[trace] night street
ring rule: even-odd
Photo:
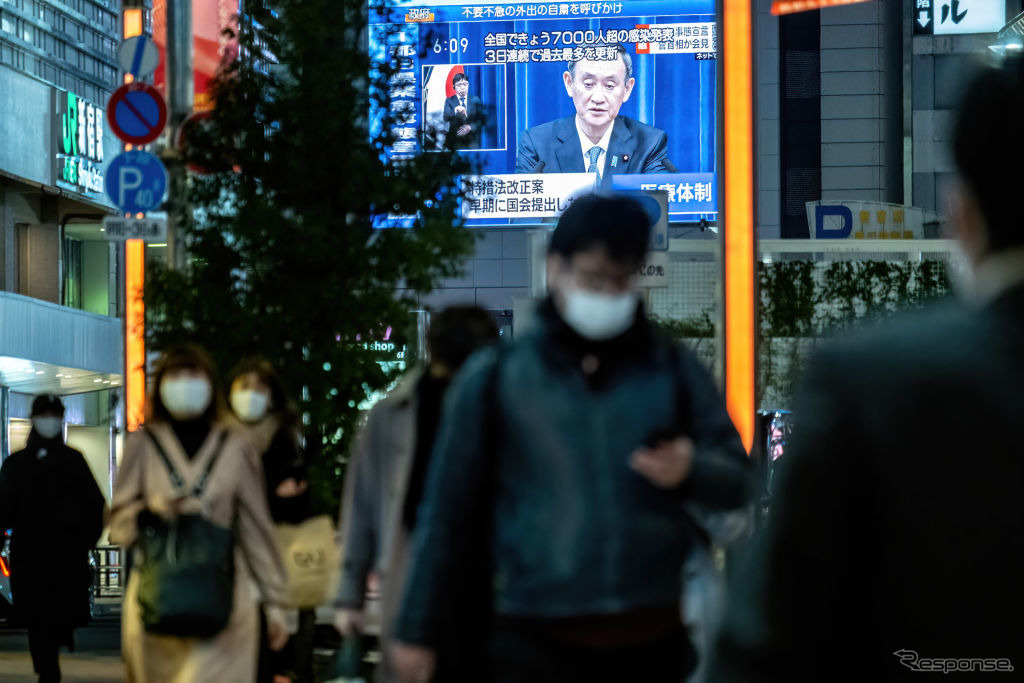
[[[120,654],[120,620],[112,615],[95,620],[89,627],[76,631],[76,651],[70,654],[65,651],[61,652],[61,664],[64,682],[110,683],[124,680],[123,669]],[[0,681],[7,683],[35,683],[36,677],[33,673],[28,647],[27,632],[23,629],[15,629],[0,626]]]

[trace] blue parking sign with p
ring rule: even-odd
[[[128,214],[143,213],[158,209],[163,201],[167,186],[167,173],[161,161],[151,153],[134,150],[121,153],[110,162],[105,179],[107,195],[122,212]]]

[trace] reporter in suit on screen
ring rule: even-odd
[[[469,79],[463,71],[453,75],[452,84],[456,94],[447,98],[444,105],[443,120],[448,126],[445,144],[448,149],[465,149],[476,148],[480,147],[481,133],[485,118],[483,106],[479,97],[474,95],[469,95]]]
[[[610,176],[615,173],[669,173],[671,166],[667,159],[667,135],[664,131],[618,114],[623,103],[628,101],[635,83],[632,60],[624,45],[608,46],[615,56],[613,60],[585,60],[570,62],[562,77],[567,94],[573,99],[576,114],[526,129],[521,134],[518,143],[516,173],[561,172],[596,173],[598,186],[611,187]]]

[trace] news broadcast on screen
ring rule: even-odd
[[[385,152],[394,161],[420,153],[453,149],[473,162],[477,175],[467,178],[463,215],[468,226],[504,225],[543,221],[560,215],[576,195],[593,191],[658,190],[666,193],[670,219],[677,222],[713,220],[717,211],[716,158],[716,58],[718,46],[713,0],[634,0],[617,2],[396,2],[371,14],[370,54],[399,68],[390,81],[390,107],[405,114],[392,130],[394,142]],[[380,132],[384,116],[373,114],[371,133]]]

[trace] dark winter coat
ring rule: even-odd
[[[647,607],[679,604],[682,566],[695,536],[683,502],[693,500],[715,509],[734,509],[746,504],[748,483],[747,459],[710,376],[692,354],[662,338],[641,314],[631,330],[615,340],[599,343],[585,342],[562,321],[549,301],[538,312],[537,329],[499,351],[488,349],[471,358],[455,378],[447,396],[414,541],[410,570],[396,628],[400,641],[432,645],[437,632],[436,621],[459,586],[451,581],[458,568],[487,561],[470,551],[480,514],[493,520],[492,547],[494,607],[500,617],[554,618],[623,613]],[[660,435],[684,435],[693,439],[697,452],[691,476],[679,490],[661,490],[630,469],[628,462],[634,450]],[[587,355],[597,359],[595,371],[585,372]]]
[[[92,579],[88,555],[102,533],[105,500],[82,454],[64,444],[60,439],[44,440],[33,431],[27,448],[11,455],[0,469],[0,528],[12,530],[10,568],[16,620],[29,624],[41,621],[51,626],[75,627],[84,625],[89,620],[89,595]]]
[[[1024,440],[1020,437],[1024,403],[1024,284],[1019,284],[979,308],[945,307],[834,341],[812,360],[794,415],[800,418],[784,457],[769,523],[735,582],[711,680],[717,683],[981,681],[1012,678],[999,670],[1020,672],[1024,659]]]

